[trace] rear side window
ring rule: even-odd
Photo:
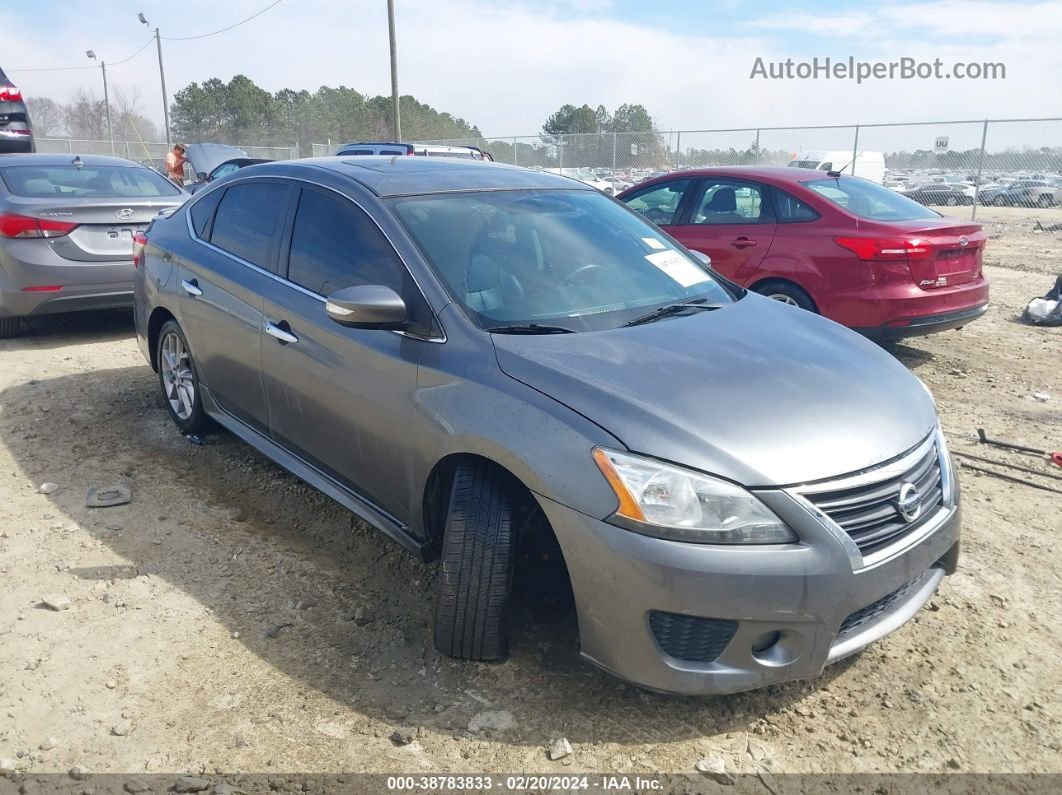
[[[350,150],[344,150],[339,152],[339,156],[370,156],[374,154],[373,150],[365,149],[354,149]]]
[[[795,223],[813,221],[820,217],[818,212],[805,203],[785,192],[778,189],[774,189],[776,209],[776,220],[780,223]]]
[[[340,197],[310,189],[304,189],[300,199],[292,234],[289,258],[288,280],[324,297],[343,288],[360,285],[385,285],[402,294],[405,269],[389,242],[366,214],[352,203]]]
[[[250,182],[231,186],[226,190],[218,205],[211,233],[210,242],[222,249],[262,268],[270,269],[273,258],[273,249],[288,207],[289,186],[281,184],[268,182]]]
[[[181,191],[171,182],[156,172],[144,167],[110,166],[76,166],[71,164],[50,166],[14,166],[4,169],[0,175],[7,189],[14,195],[22,197],[117,198],[147,198],[170,197],[180,195]]]
[[[200,238],[205,238],[207,226],[224,192],[220,190],[206,192],[202,197],[193,202],[189,209],[189,213],[196,236]]]
[[[939,214],[892,190],[867,180],[850,177],[846,178],[829,178],[806,181],[803,184],[820,195],[858,217],[878,221],[900,221],[939,218]]]

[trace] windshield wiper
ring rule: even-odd
[[[707,299],[695,299],[690,301],[666,305],[649,312],[623,324],[626,327],[641,325],[690,310],[715,310],[723,305],[706,303]]]
[[[484,330],[490,333],[525,334],[547,334],[576,333],[574,329],[560,326],[551,325],[533,324],[519,324],[490,327]]]

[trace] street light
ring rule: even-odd
[[[391,83],[393,111],[393,138],[396,143],[401,142],[401,133],[399,91],[398,87],[396,42],[394,8],[394,0],[387,0],[388,14]]]
[[[171,138],[167,95],[159,28],[155,27],[154,34],[157,45],[158,56],[164,112],[164,119],[167,149],[170,149]],[[150,25],[143,12],[138,12],[138,21],[146,26]]]
[[[113,156],[115,153],[110,110],[109,105],[109,98],[105,62],[101,60],[99,60],[103,78],[106,117],[108,136]],[[86,53],[87,58],[94,60],[98,60],[94,50],[88,49]]]

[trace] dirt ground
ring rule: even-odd
[[[620,683],[578,661],[575,617],[568,611],[520,614],[512,659],[497,665],[459,663],[433,651],[429,622],[434,572],[227,433],[215,433],[200,447],[179,436],[162,407],[155,378],[138,353],[126,313],[44,320],[23,338],[0,342],[0,754],[22,771],[181,772],[691,772],[702,757],[724,757],[728,770],[790,772],[962,771],[1062,772],[1062,546],[1062,496],[966,471],[960,474],[964,493],[964,553],[959,570],[914,621],[852,660],[830,667],[820,679],[729,697],[695,699],[654,695]],[[993,303],[989,315],[963,330],[911,341],[896,353],[935,392],[953,451],[981,454],[1051,473],[1051,465],[1021,454],[1001,455],[973,444],[973,430],[1036,447],[1062,448],[1062,329],[1035,329],[1016,322],[1025,301],[1046,291],[1062,268],[1062,232],[1034,232],[1033,223],[1062,223],[1062,211],[991,209],[978,211],[991,237],[988,257]],[[131,505],[86,509],[86,490],[118,483],[132,487]],[[549,762],[545,749],[564,736],[575,750],[565,761]],[[41,605],[47,594],[66,597],[71,607],[57,612]],[[409,734],[405,746],[391,741],[395,730]],[[51,495],[38,492],[44,482],[59,486]],[[1041,484],[1062,489],[1062,481],[1038,478]]]

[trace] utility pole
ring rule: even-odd
[[[113,133],[109,103],[109,97],[105,63],[101,60],[99,61],[101,68],[103,80],[107,129],[112,155],[115,154]],[[93,50],[87,50],[86,55],[89,59],[98,60],[96,55]]]
[[[159,29],[157,26],[154,31],[154,36],[156,40],[160,73],[162,95],[164,115],[164,121],[167,149],[171,148],[171,135],[166,85],[161,44],[161,38]],[[150,25],[144,14],[141,11],[138,15],[139,21],[146,26]]]
[[[394,6],[394,0],[387,0],[390,55],[390,67],[393,111],[393,138],[396,143],[401,141],[400,103],[397,72],[397,59],[395,25]]]

